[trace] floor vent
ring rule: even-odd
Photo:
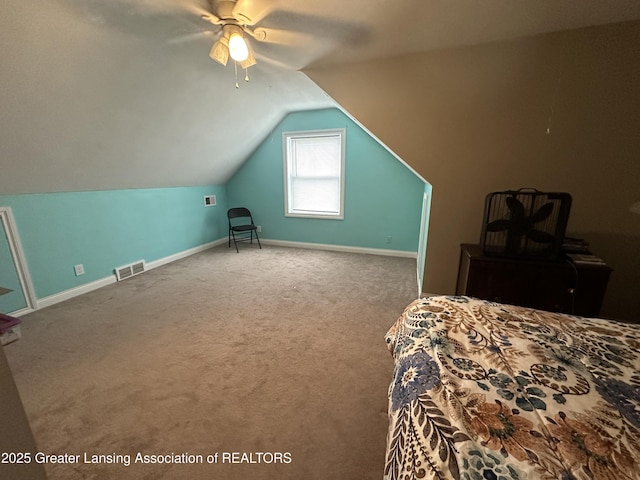
[[[130,277],[145,272],[145,264],[143,259],[132,264],[116,268],[115,271],[118,282]]]

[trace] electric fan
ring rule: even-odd
[[[481,240],[481,248],[486,255],[497,255],[551,259],[555,259],[560,253],[568,219],[571,203],[571,196],[567,193],[545,193],[532,188],[489,193],[485,201],[485,209]]]

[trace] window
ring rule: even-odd
[[[344,150],[345,129],[299,132],[285,132],[283,135],[285,183],[285,216],[340,219],[344,218]]]

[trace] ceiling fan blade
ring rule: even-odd
[[[264,55],[256,54],[257,59],[259,60],[261,64],[267,64],[277,68],[282,69],[290,70],[295,69],[291,65],[274,59]]]
[[[253,30],[244,29],[249,33],[258,41],[263,42],[291,46],[303,47],[311,41],[311,36],[303,33],[280,29],[266,28],[260,27]]]
[[[222,19],[221,19],[215,15],[209,12],[205,12],[207,13],[203,13],[200,15],[202,19],[210,23],[215,25],[219,25],[224,23]]]
[[[197,41],[204,38],[212,38],[218,35],[211,30],[204,30],[202,31],[196,32],[175,37],[168,40],[169,44],[177,45],[189,42]]]
[[[236,4],[233,9],[233,16],[242,23],[248,25],[254,25],[267,16],[272,11],[275,9],[278,0],[237,0]]]
[[[201,17],[210,16],[212,15],[211,10],[211,6],[210,2],[206,2],[207,7],[205,8],[202,1],[186,0],[182,0],[180,3],[182,4],[184,9],[189,12],[193,14]]]

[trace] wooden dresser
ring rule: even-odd
[[[536,260],[484,255],[479,245],[462,243],[456,293],[497,302],[589,317],[598,317],[606,289],[611,270],[606,264],[597,265],[574,263],[565,258],[555,261]]]

